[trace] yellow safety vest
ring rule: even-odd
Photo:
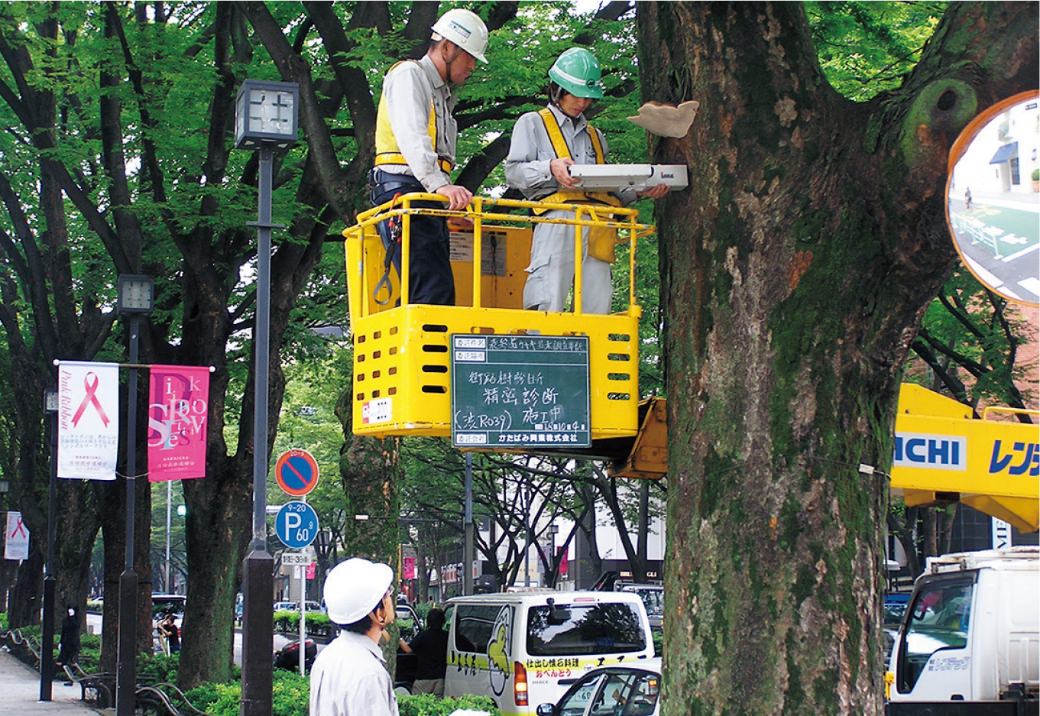
[[[616,207],[622,206],[620,200],[612,194],[605,192],[590,192],[572,189],[562,189],[539,199],[539,201],[557,203],[598,203]],[[615,258],[616,229],[605,227],[590,227],[589,234],[588,252],[591,257],[608,262],[613,262]],[[538,112],[542,120],[549,139],[557,158],[573,158],[555,116],[549,108],[544,108]],[[590,125],[586,123],[586,130],[591,141],[597,165],[605,163],[605,156],[598,132]],[[535,214],[544,214],[549,209],[534,209]]]
[[[408,165],[407,161],[401,152],[391,125],[384,93],[380,99],[377,114],[376,136],[375,137],[376,155],[374,163],[377,166],[390,164],[397,165]],[[431,100],[427,133],[430,138],[432,152],[437,153],[437,129],[436,114],[434,104]],[[455,167],[453,161],[443,157],[438,157],[438,167],[447,174]],[[401,63],[397,63],[391,67],[391,71]]]

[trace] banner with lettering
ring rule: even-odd
[[[9,511],[7,515],[4,560],[27,560],[29,555],[29,532],[23,521],[21,512]]]
[[[58,365],[59,406],[58,417],[58,457],[57,474],[58,478],[114,480],[119,440],[119,384],[118,365],[114,363],[82,362],[63,362]]]
[[[147,436],[149,481],[157,482],[205,477],[206,464],[206,444],[209,384],[209,367],[152,365],[150,369],[150,389]]]

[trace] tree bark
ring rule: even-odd
[[[352,390],[341,395],[336,411],[342,425],[345,442],[340,454],[339,470],[344,494],[344,508],[346,515],[344,534],[345,558],[361,557],[390,565],[399,576],[401,568],[399,557],[399,525],[400,504],[397,491],[402,476],[399,458],[399,442],[396,438],[380,439],[352,435]],[[396,661],[397,633],[391,630],[391,640],[381,646],[391,670]],[[359,515],[368,517],[359,520]]]
[[[1037,84],[1036,5],[953,3],[902,88],[863,105],[843,100],[822,77],[800,4],[639,3],[637,18],[644,99],[664,102],[701,101],[694,128],[685,138],[653,141],[654,162],[688,164],[692,188],[665,200],[658,222],[668,375],[669,437],[668,547],[663,713],[881,713],[883,692],[880,617],[883,501],[900,367],[927,302],[935,296],[956,258],[943,223],[947,149],[978,108]],[[859,473],[861,463],[878,468],[873,476]]]

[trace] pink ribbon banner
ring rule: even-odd
[[[58,367],[59,404],[58,409],[58,459],[57,474],[58,478],[114,480],[119,439],[119,386],[118,365],[114,363],[80,362],[61,362]]]
[[[11,560],[27,560],[29,556],[29,532],[24,523],[20,512],[8,511],[7,516],[4,559]]]
[[[149,481],[155,482],[205,477],[207,423],[209,396],[209,367],[152,365],[150,369],[150,385],[147,440]]]

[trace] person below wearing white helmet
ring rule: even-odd
[[[599,204],[614,207],[626,205],[641,197],[659,199],[668,192],[667,185],[660,185],[641,192],[626,188],[616,193],[583,191],[578,186],[578,180],[568,173],[571,164],[606,164],[608,150],[605,137],[588,123],[584,114],[594,101],[603,97],[600,66],[593,54],[584,48],[572,48],[562,52],[549,71],[549,105],[542,110],[523,114],[515,124],[505,165],[507,185],[519,190],[527,199],[555,203]],[[557,312],[563,311],[574,278],[574,227],[563,224],[536,223],[533,233],[531,256],[523,297],[524,308]],[[610,266],[613,261],[616,229],[584,228],[582,272],[582,312],[601,314],[610,312],[612,287]],[[574,218],[574,213],[560,210],[534,212],[547,218]]]
[[[359,558],[351,558],[339,564],[329,572],[322,590],[330,621],[340,626],[340,634],[317,655],[310,676],[309,716],[398,716],[398,708],[391,679],[379,643],[384,629],[394,621],[393,571],[388,565]]]
[[[432,27],[431,44],[425,56],[417,61],[406,61],[395,64],[386,74],[377,113],[375,166],[370,175],[371,200],[375,206],[392,200],[396,195],[413,192],[435,193],[446,197],[448,210],[465,210],[473,195],[466,187],[453,184],[449,174],[455,163],[457,124],[452,114],[456,101],[451,89],[462,85],[473,71],[478,60],[485,63],[488,30],[479,16],[469,10],[453,9],[446,12]],[[445,218],[412,216],[410,226],[409,303],[454,305],[455,297],[449,254],[449,236]],[[379,227],[380,235],[400,277],[401,236],[383,221]],[[445,202],[412,203],[416,207],[445,208]]]

